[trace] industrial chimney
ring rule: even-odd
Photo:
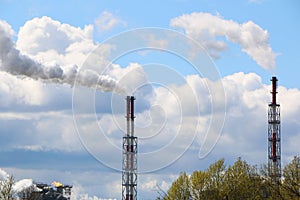
[[[280,106],[277,102],[276,98],[277,92],[277,79],[275,76],[271,78],[272,84],[272,101],[269,105],[268,114],[268,170],[269,176],[274,184],[278,184],[281,177],[281,140],[280,113]]]
[[[123,139],[123,148],[122,146],[123,151],[122,174],[122,200],[137,200],[137,137],[134,136],[134,100],[135,100],[134,96],[127,96],[126,101],[126,113],[127,131],[124,136]]]

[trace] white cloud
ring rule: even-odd
[[[0,168],[0,180],[4,180],[8,178],[9,176],[9,174],[7,172]]]
[[[226,20],[219,16],[215,16],[208,13],[197,13],[195,12],[190,14],[186,14],[172,19],[170,23],[171,27],[180,28],[184,30],[186,34],[199,41],[208,51],[211,55],[215,57],[219,57],[219,53],[227,48],[227,44],[223,41],[218,39],[218,37],[225,37],[229,41],[233,43],[239,44],[243,51],[249,55],[257,64],[266,69],[273,69],[276,67],[275,64],[276,55],[273,51],[269,43],[269,35],[268,31],[263,29],[258,25],[251,21],[240,24],[237,22],[230,20]]]
[[[42,84],[31,79],[21,79],[7,73],[3,72],[0,71],[0,80],[1,78],[0,87],[0,102],[2,107],[9,107],[17,104],[22,105],[22,104],[31,105],[40,105],[44,103],[45,99],[44,88]]]
[[[145,174],[141,175],[142,179],[139,183],[141,189],[147,191],[158,191],[161,189],[166,192],[171,185],[172,181],[173,181],[179,176],[176,174],[171,174],[169,173],[165,175],[167,176],[162,176],[158,174]]]
[[[37,145],[41,146],[45,151],[54,150],[58,150],[68,152],[77,152],[84,151],[83,147],[76,133],[74,128],[73,119],[71,114],[66,114],[62,112],[54,112],[52,113],[48,112],[41,116],[35,124],[34,130],[36,135],[34,140],[33,140],[31,145],[34,147]]]
[[[150,47],[154,47],[153,46],[157,48],[164,49],[166,49],[168,45],[169,41],[167,40],[162,39],[158,38],[153,34],[145,34],[145,40],[148,41],[148,45],[146,46]]]
[[[214,155],[220,157],[236,157],[241,156],[250,161],[256,164],[266,162],[266,157],[257,155],[265,155],[267,148],[267,110],[271,97],[270,93],[271,87],[262,83],[261,77],[254,73],[245,74],[241,72],[226,76],[222,80],[226,95],[227,107],[226,118],[224,128],[220,139],[213,151]],[[295,120],[300,108],[299,98],[300,92],[298,89],[287,89],[281,86],[279,89],[278,99],[281,104],[282,124],[283,122],[282,133],[282,138],[287,137],[287,130],[289,133],[288,137],[297,138],[300,130],[300,124]],[[196,93],[199,98],[199,106],[201,113],[205,113],[209,114],[209,110],[204,109],[210,106],[209,91],[205,88],[205,84],[199,84],[205,80],[197,76],[190,76],[186,79]],[[201,145],[205,138],[204,135],[210,122],[210,115],[200,115],[202,122],[198,131],[197,140]],[[284,145],[290,148],[283,148],[283,156],[296,154],[300,151],[291,140],[287,140]],[[186,129],[185,134],[191,137],[189,128],[192,124],[186,123],[181,125]],[[163,105],[164,109],[172,108],[177,109],[171,102]],[[179,92],[192,99],[192,94]],[[171,98],[171,96],[163,96],[163,102]],[[215,139],[214,135],[208,135],[207,140]],[[183,135],[178,135],[181,139],[184,145]],[[184,105],[190,106],[190,104],[186,103]],[[196,122],[195,118],[191,123]],[[194,108],[196,106],[192,104]],[[194,114],[192,117],[196,117]],[[159,141],[165,141],[161,139]]]
[[[93,42],[93,25],[86,25],[84,28],[76,27],[54,20],[52,18],[44,16],[40,18],[35,18],[26,22],[20,29],[18,34],[18,38],[16,43],[16,47],[24,54],[29,56],[36,61],[41,63],[45,65],[59,65],[64,67],[76,65],[81,66],[90,52],[98,46]]]
[[[192,109],[188,108],[184,111],[185,123],[181,124],[176,113],[178,108],[175,98],[162,87],[154,88],[150,107],[137,113],[136,126],[136,132],[139,137],[139,153],[156,150],[168,145],[175,136],[178,140],[170,145],[166,151],[162,151],[158,157],[144,157],[140,159],[139,167],[146,165],[151,168],[163,163],[161,158],[176,156],[176,152],[182,152],[193,136],[193,128],[196,123],[200,123],[196,139],[197,143],[192,146],[191,150],[178,159],[174,166],[182,162],[190,162],[185,170],[193,170],[198,169],[198,151],[202,143],[210,121],[209,109],[210,103],[209,93],[205,85],[205,79],[195,75],[186,77],[187,82],[199,98],[200,117]],[[246,74],[241,72],[227,76],[222,79],[227,98],[227,112],[225,125],[220,139],[210,155],[215,159],[222,157],[229,159],[234,159],[239,156],[254,164],[259,164],[267,161],[266,157],[267,129],[267,107],[270,100],[270,85],[263,84],[260,76],[254,73]],[[12,143],[20,149],[35,151],[46,150],[55,150],[71,152],[83,151],[82,147],[73,128],[72,114],[57,112],[46,112],[37,117],[37,113],[26,114],[26,120],[30,119],[33,123],[28,125],[27,129],[34,131],[29,135],[24,135],[22,139],[17,139]],[[99,124],[108,138],[117,146],[121,144],[121,137],[123,133],[115,123],[120,123],[124,129],[124,113],[118,112],[112,116],[108,114],[98,113],[98,125],[93,114],[81,114],[85,125],[84,130],[86,142],[95,147],[96,153],[115,165],[120,167],[120,151],[112,155],[112,146],[108,143],[99,140]],[[283,148],[282,157],[298,154],[299,149],[295,142],[299,138],[300,124],[294,119],[300,111],[299,97],[300,93],[299,89],[287,89],[280,86],[278,98],[282,108],[282,121],[284,125],[282,131],[284,145],[289,148]],[[141,176],[139,187],[142,193],[155,194],[156,185],[167,189],[172,180],[166,178],[167,174],[154,178]],[[186,92],[187,85],[168,85],[169,89],[176,92],[180,101],[188,107],[195,107],[195,103],[185,102],[194,94]],[[105,191],[105,196],[114,196],[120,193],[119,189],[120,177],[107,181],[102,187]],[[91,171],[75,179],[81,182],[89,182],[94,175]],[[22,115],[15,113],[8,113],[7,117],[11,120],[15,119],[22,120]],[[141,115],[146,115],[142,118],[151,117],[147,124],[138,122]],[[177,134],[177,130],[180,125],[184,134]],[[214,135],[208,135],[207,140],[215,140]],[[167,124],[163,127],[161,123],[167,117]],[[96,187],[99,180],[94,179],[92,184]],[[125,101],[122,99],[118,104],[125,105]],[[171,172],[182,169],[173,168]],[[7,116],[3,113],[2,120]],[[164,128],[160,133],[159,128]],[[30,143],[26,138],[31,138]],[[87,191],[81,194],[90,193]],[[94,197],[88,195],[87,198]],[[115,66],[117,71],[119,67]]]
[[[98,197],[94,195],[89,195],[81,185],[77,184],[73,186],[72,191],[71,200],[118,200],[115,198],[108,198]]]
[[[15,33],[11,26],[6,21],[0,20],[0,27],[2,27],[3,31],[8,34],[9,37],[13,37],[13,36]]]
[[[106,11],[103,11],[99,17],[95,19],[95,23],[99,31],[102,32],[107,31],[117,26],[126,26],[126,22],[125,22],[118,17],[114,15],[110,12]]]
[[[29,55],[36,55],[42,52],[46,52],[50,50],[55,50],[59,54],[64,54],[67,52],[72,50],[71,46],[77,45],[78,49],[75,50],[82,52],[89,53],[90,49],[89,48],[93,47],[93,35],[93,25],[86,25],[83,29],[79,27],[74,27],[68,24],[65,24],[45,16],[40,18],[35,18],[26,22],[20,29],[19,34],[18,32],[17,48],[23,52]],[[83,42],[86,44],[84,45],[78,46]],[[76,64],[75,62],[71,64]]]
[[[51,111],[41,112],[24,112],[24,113],[15,111],[16,112],[1,113],[0,117],[1,121],[0,120],[1,124],[6,124],[3,129],[2,137],[8,137],[11,139],[8,141],[2,141],[1,143],[7,151],[15,151],[13,150],[40,152],[54,151],[69,152],[83,152],[85,151],[78,137],[74,128],[73,116],[68,112],[55,112]],[[13,126],[13,124],[18,124],[18,126]]]
[[[139,87],[145,85],[143,84],[147,84],[147,80],[146,75],[143,69],[142,65],[141,65],[137,63],[130,63],[129,65],[124,68],[123,68],[119,65],[115,64],[111,65],[107,70],[107,74],[117,80],[118,80],[118,84],[120,88],[121,87],[126,91],[125,94],[133,94]]]
[[[91,37],[90,28],[81,29],[73,27],[67,24],[63,24],[48,17],[44,17],[40,18],[36,18],[27,22],[20,30],[17,44],[22,51],[16,49],[9,32],[5,23],[0,23],[0,69],[13,75],[30,78],[47,82],[67,84],[73,86],[76,78],[78,84],[84,86],[106,91],[111,91],[124,92],[116,86],[116,81],[110,77],[88,69],[81,70],[80,71],[76,62],[81,62],[80,64],[87,58],[88,50],[81,43],[87,44],[87,47],[95,47]],[[106,60],[102,56],[100,60]],[[100,62],[92,63],[95,65],[99,63]],[[98,57],[105,53],[102,52]],[[42,51],[42,54],[37,53]],[[43,59],[40,55],[44,56]],[[82,49],[76,49],[82,47]]]
[[[196,141],[202,144],[210,122],[210,101],[209,92],[203,83],[207,80],[195,75],[186,77],[187,82],[199,98],[199,102],[190,101],[193,97],[193,92],[187,92],[187,85],[176,86],[171,84],[168,89],[176,93],[177,97],[161,86],[153,89],[150,103],[150,107],[136,112],[136,132],[140,139],[140,154],[157,150],[163,150],[160,155],[176,158],[189,144],[193,139],[196,130]],[[226,76],[222,79],[227,98],[227,107],[226,120],[222,135],[213,152],[220,155],[227,153],[222,148],[228,149],[228,157],[232,151],[237,156],[247,155],[249,159],[257,163],[261,161],[256,159],[256,154],[248,155],[249,149],[254,148],[263,153],[265,149],[267,122],[267,107],[270,100],[269,85],[264,85],[260,77],[253,73],[246,74],[242,73]],[[72,115],[62,112],[46,112],[39,114],[23,116],[17,113],[2,114],[0,118],[10,120],[26,120],[31,119],[34,123],[28,125],[33,132],[29,137],[34,138],[30,143],[17,140],[13,144],[20,149],[43,150],[57,150],[71,152],[83,151],[82,146],[73,127]],[[125,128],[124,109],[125,101],[121,98],[116,106],[121,108],[114,115],[99,113],[97,118],[93,113],[77,116],[82,125],[81,129],[84,139],[94,154],[99,158],[110,163],[115,167],[119,168],[119,153],[112,155],[108,152],[116,152],[111,148],[120,148],[121,136]],[[297,89],[287,89],[279,87],[279,102],[282,102],[282,122],[292,127],[294,131],[290,137],[296,137],[300,130],[299,123],[295,120],[300,108],[298,100],[300,93]],[[146,154],[142,159],[141,169],[145,166],[151,167],[158,166],[163,163],[160,157],[148,159]],[[291,148],[285,149],[289,152],[282,153],[293,154],[299,151],[296,145],[290,144]],[[213,143],[216,137],[215,135],[208,135],[206,139]],[[200,114],[194,111],[198,103]],[[104,142],[100,139],[107,137],[109,142]],[[105,137],[100,135],[105,132]],[[146,123],[142,122],[146,118]],[[294,102],[290,104],[286,102]],[[190,154],[190,156],[198,156]]]
[[[31,179],[22,179],[22,180],[15,182],[13,186],[13,190],[16,192],[20,192],[24,190],[25,189],[29,188],[29,187],[33,186],[33,180]]]

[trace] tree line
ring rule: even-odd
[[[233,165],[225,166],[225,159],[221,159],[212,164],[206,169],[202,171],[195,171],[190,175],[183,171],[178,178],[172,183],[170,188],[166,192],[161,189],[158,190],[159,197],[155,198],[158,200],[198,200],[202,199],[217,200],[242,200],[247,199],[256,200],[263,199],[296,200],[300,200],[300,158],[296,156],[291,162],[285,166],[282,172],[282,177],[279,182],[274,183],[268,175],[268,170],[266,165],[259,168],[251,165],[239,158],[236,161]]]

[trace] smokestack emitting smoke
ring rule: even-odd
[[[72,68],[65,69],[58,65],[49,66],[45,66],[39,63],[38,63],[26,56],[21,54],[19,50],[15,48],[15,45],[11,38],[11,34],[8,33],[7,27],[9,26],[7,23],[0,20],[0,70],[18,76],[23,77],[27,77],[38,80],[42,80],[46,82],[66,84],[73,86],[75,81],[80,85],[105,91],[113,91],[119,93],[123,93],[122,89],[117,86],[117,81],[107,75],[100,75],[93,71],[89,70],[79,71],[78,67],[75,64]]]

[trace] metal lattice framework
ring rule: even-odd
[[[134,136],[134,102],[135,98],[132,96],[127,96],[126,101],[126,115],[127,127],[127,131],[124,137],[123,138],[123,153],[122,174],[122,200],[137,200],[137,137]]]
[[[277,85],[277,81],[278,81],[276,77],[272,77],[271,82],[272,80],[272,103],[269,104],[268,115],[268,171],[269,175],[272,180],[273,183],[279,183],[279,181],[281,177],[281,137],[280,116],[280,105],[276,103]]]

